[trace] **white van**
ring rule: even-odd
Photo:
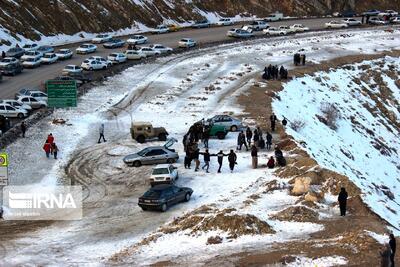
[[[283,13],[277,12],[270,14],[269,16],[264,19],[264,21],[270,22],[271,21],[279,21],[283,19],[284,18]]]

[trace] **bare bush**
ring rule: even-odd
[[[304,127],[305,126],[305,122],[300,120],[295,120],[290,122],[290,129],[291,127],[294,131],[298,132],[301,131]]]
[[[323,121],[325,124],[333,130],[337,130],[338,126],[337,127],[337,122],[340,117],[340,113],[339,111],[333,104],[329,103],[322,103],[320,109],[323,115],[324,120]]]

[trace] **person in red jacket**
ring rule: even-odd
[[[48,158],[49,158],[51,150],[51,145],[47,139],[46,142],[43,147],[44,152],[45,151],[47,159]]]
[[[271,169],[275,167],[275,161],[273,157],[274,156],[271,156],[267,164],[267,167]]]
[[[52,134],[53,133],[50,133],[47,138],[48,144],[49,142],[51,146],[54,142],[54,138]]]

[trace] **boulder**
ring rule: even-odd
[[[305,195],[305,201],[310,202],[314,202],[314,203],[318,202],[322,202],[324,199],[324,193],[322,192],[318,192],[311,190]]]
[[[311,182],[313,180],[309,177],[297,177],[299,178],[295,178],[295,180],[293,188],[291,192],[292,195],[296,195],[297,196],[305,194],[309,191]]]

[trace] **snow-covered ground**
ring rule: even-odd
[[[121,74],[111,78],[104,84],[92,89],[88,94],[81,98],[76,109],[57,111],[53,117],[45,119],[28,132],[28,138],[18,140],[7,148],[10,158],[10,174],[13,184],[39,183],[56,184],[65,180],[65,166],[74,152],[93,147],[106,147],[118,144],[115,154],[121,151],[132,152],[139,148],[129,138],[130,115],[136,121],[148,120],[156,126],[165,126],[171,135],[181,140],[182,136],[192,123],[203,118],[224,112],[242,113],[241,109],[235,102],[235,96],[242,94],[260,73],[264,66],[270,64],[290,65],[293,53],[299,51],[306,53],[309,61],[317,63],[323,60],[351,54],[372,53],[399,48],[400,32],[391,33],[380,30],[357,31],[321,32],[316,36],[310,33],[289,38],[275,38],[209,48],[158,59],[154,63],[134,66]],[[293,239],[306,238],[311,233],[321,229],[320,225],[310,223],[282,222],[270,219],[271,215],[295,203],[296,198],[288,195],[286,190],[276,190],[268,194],[262,194],[249,205],[244,204],[249,197],[260,192],[261,184],[276,179],[268,169],[251,170],[249,153],[239,152],[236,170],[232,175],[225,164],[222,174],[216,174],[216,163],[212,162],[211,174],[197,173],[179,167],[180,177],[179,184],[194,188],[193,200],[173,208],[164,216],[165,222],[147,222],[150,226],[140,233],[135,232],[135,225],[124,229],[124,235],[103,236],[102,243],[85,229],[99,220],[93,212],[81,222],[57,224],[35,232],[35,243],[28,237],[17,239],[16,244],[24,244],[24,258],[18,250],[7,251],[4,261],[15,265],[39,261],[44,264],[50,250],[53,255],[47,264],[56,261],[60,263],[73,259],[88,263],[98,263],[128,245],[133,245],[143,237],[157,231],[157,227],[202,205],[215,204],[218,209],[237,208],[234,214],[251,214],[268,223],[277,234],[263,235],[245,235],[215,247],[204,245],[208,237],[218,234],[225,238],[227,234],[220,231],[201,233],[195,236],[188,236],[186,231],[179,231],[140,248],[132,257],[140,263],[147,263],[179,257],[211,257],[216,254],[238,251]],[[41,148],[46,137],[52,131],[61,152],[59,161],[45,159]],[[236,144],[236,134],[229,134],[224,141],[210,141],[211,151],[234,149]],[[101,122],[105,122],[107,144],[97,145],[98,127]],[[117,116],[111,116],[108,110],[116,103],[125,110]],[[59,126],[50,123],[54,117],[67,119],[69,125]],[[115,223],[112,216],[108,221],[101,220],[106,229],[112,229]],[[132,202],[133,215],[140,217],[143,212]],[[263,152],[258,164],[265,164],[267,156],[273,152]],[[112,169],[125,168],[121,162],[121,154]],[[180,248],[174,251],[164,249],[173,245]],[[59,244],[56,251],[48,249],[55,243]],[[177,144],[176,148],[183,156],[181,144]],[[64,235],[56,234],[60,232],[69,233]]]
[[[294,80],[286,84],[283,91],[279,95],[283,101],[274,101],[273,108],[279,116],[284,116],[291,121],[303,121],[306,125],[301,129],[296,131],[289,127],[287,131],[297,140],[306,142],[305,149],[317,160],[320,165],[349,177],[363,192],[362,198],[377,214],[399,229],[400,227],[399,205],[400,189],[400,130],[399,126],[400,116],[399,104],[400,94],[400,87],[394,83],[399,81],[400,76],[397,70],[400,68],[400,58],[387,57],[381,60],[367,61],[343,68],[318,73]],[[334,131],[318,119],[317,115],[322,115],[321,106],[325,103],[333,104],[339,111],[338,129]],[[388,73],[391,69],[392,76]],[[366,74],[367,80],[363,79]]]

